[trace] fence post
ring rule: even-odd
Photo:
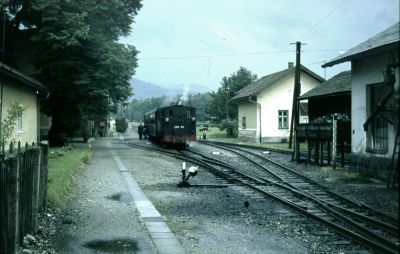
[[[337,140],[337,123],[336,114],[334,114],[332,123],[333,125],[332,132],[332,161],[333,169],[336,169],[336,158]]]
[[[296,162],[299,162],[300,160],[300,142],[297,136],[298,136],[296,132],[298,130],[295,130],[295,136],[294,134],[295,142],[295,156]]]
[[[24,194],[25,198],[24,205],[25,210],[24,214],[24,218],[25,228],[23,235],[21,235],[21,237],[25,236],[27,233],[31,233],[33,232],[32,221],[33,215],[32,208],[32,202],[33,198],[32,194],[33,190],[33,184],[34,180],[33,179],[32,154],[32,150],[29,150],[29,146],[27,142],[26,142],[24,146],[24,153],[20,156],[23,156],[24,164],[25,176],[24,183],[25,181],[24,188]]]
[[[32,147],[30,153],[31,154],[29,163],[32,171],[32,184],[31,182],[32,190],[32,203],[31,201],[32,211],[31,222],[33,231],[34,230],[36,230],[37,225],[38,211],[38,207],[39,185],[39,155],[38,148],[34,146],[36,145],[32,142]]]
[[[48,172],[48,141],[41,141],[40,144],[40,172],[40,180],[41,182],[40,187],[40,191],[39,208],[41,209],[45,207],[46,205],[47,192]]]
[[[18,235],[18,243],[22,243],[24,235],[26,234],[27,229],[29,226],[27,222],[27,213],[29,212],[27,206],[27,178],[28,180],[27,171],[28,173],[27,166],[27,159],[23,150],[21,142],[19,140],[16,156],[18,163],[18,169],[19,173],[18,180],[19,180],[18,185],[18,220],[19,224],[18,229],[19,230]]]
[[[19,170],[18,161],[15,156],[11,156],[6,160],[5,167],[7,177],[6,182],[7,180],[7,185],[6,189],[7,195],[6,200],[7,198],[7,243],[8,241],[7,248],[7,253],[16,253],[19,233],[19,221],[17,217],[18,215],[18,178]]]
[[[4,152],[0,150],[0,253],[7,253],[7,200],[6,196],[7,194],[7,176],[5,168],[4,159],[5,159]]]

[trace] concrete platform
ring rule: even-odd
[[[148,199],[141,189],[137,182],[125,166],[115,150],[111,150],[111,153],[117,167],[125,183],[135,205],[151,237],[153,242],[157,248],[157,252],[161,254],[182,254],[186,253],[180,242],[176,238],[162,216]],[[112,148],[112,143],[107,144]]]

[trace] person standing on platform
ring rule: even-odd
[[[139,124],[138,129],[139,139],[142,140],[143,132],[143,128],[142,124]]]

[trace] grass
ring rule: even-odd
[[[237,143],[249,145],[266,148],[283,150],[284,151],[293,151],[293,145],[290,149],[288,143],[261,143],[261,144],[257,142],[245,141],[240,140],[237,138],[227,138],[226,135],[226,130],[222,131],[220,131],[218,127],[209,127],[209,129],[207,133],[207,139],[213,139],[214,141],[218,141],[232,143]],[[306,153],[308,150],[308,143],[306,142],[301,142],[300,145],[300,151]],[[198,130],[202,128],[201,127],[197,127],[196,136],[198,137],[202,135],[202,132]]]
[[[211,138],[220,139],[226,138],[226,130],[221,131],[218,127],[208,127],[208,130],[206,134],[207,138]],[[196,131],[196,137],[202,136],[202,131],[199,130],[203,127],[197,126]]]
[[[48,188],[47,199],[50,204],[59,207],[63,207],[65,204],[66,197],[70,189],[71,184],[77,172],[82,169],[85,164],[89,162],[91,156],[91,152],[89,148],[71,148],[67,149],[63,148],[50,148],[49,151],[48,174]]]
[[[215,139],[215,141],[227,142],[232,143],[241,143],[249,145],[253,145],[259,147],[271,148],[276,149],[291,151],[294,149],[288,149],[288,143],[262,143],[262,144],[255,142],[246,142],[242,141],[237,138],[227,138],[226,130],[221,131],[218,127],[209,127],[206,135],[207,139]],[[199,131],[203,128],[201,126],[197,126],[196,131],[196,137],[198,137],[202,136],[202,131]],[[303,150],[307,151],[307,144],[302,143],[301,146],[301,150]]]

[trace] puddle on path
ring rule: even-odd
[[[106,198],[112,200],[117,201],[122,203],[127,204],[131,202],[131,198],[127,193],[121,192],[120,193],[116,193],[110,196],[106,196]]]
[[[90,249],[102,252],[111,253],[121,253],[125,252],[130,253],[135,253],[139,250],[137,241],[133,239],[115,239],[111,240],[95,240],[85,243],[83,246]]]

